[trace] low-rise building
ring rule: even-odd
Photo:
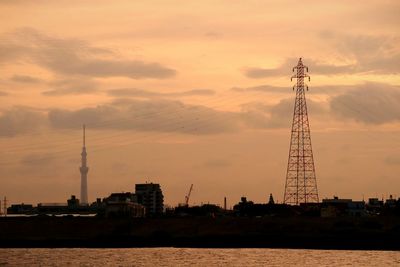
[[[25,204],[23,203],[21,204],[12,204],[10,208],[9,206],[7,209],[7,214],[30,214],[34,213],[35,209],[34,209],[33,205],[29,204]]]
[[[146,213],[145,212],[145,207],[142,205],[137,203],[136,195],[127,191],[126,193],[113,193],[108,197],[104,200],[105,204],[105,217],[144,217]]]
[[[366,203],[366,208],[369,213],[369,214],[374,215],[379,215],[381,212],[384,204],[383,200],[379,200],[378,198],[369,198],[368,201],[367,205]]]
[[[84,205],[80,205],[80,203],[79,199],[77,199],[75,195],[72,195],[70,199],[67,200],[67,203],[39,203],[37,206],[37,213],[42,214],[51,214],[55,215],[60,214],[93,214],[97,213],[97,210],[90,207],[91,206]]]
[[[386,199],[385,204],[386,207],[389,208],[395,208],[397,203],[396,198],[395,200],[391,194],[389,198],[390,199]]]
[[[109,218],[112,217],[131,217],[136,218],[145,216],[145,207],[137,203],[129,202],[108,202],[105,206],[105,217]]]
[[[321,207],[321,217],[331,217],[346,216],[350,216],[359,217],[367,215],[366,209],[364,201],[354,201],[351,199],[341,199],[336,196],[332,199],[323,199]]]
[[[269,202],[265,204],[263,203],[255,203],[252,201],[248,201],[246,197],[241,197],[241,201],[233,207],[233,213],[237,216],[249,217],[272,216],[284,216],[294,214],[297,207],[292,207],[288,205],[284,204],[277,204],[273,202],[270,197]]]

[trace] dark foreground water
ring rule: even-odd
[[[316,250],[286,249],[202,249],[180,248],[130,248],[126,249],[0,249],[0,266],[247,266],[352,266],[400,266],[400,252],[384,251]]]

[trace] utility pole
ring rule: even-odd
[[[304,84],[304,78],[308,78],[310,82],[310,76],[306,73],[304,71],[308,72],[308,67],[303,65],[301,57],[297,65],[293,69],[293,73],[296,68],[296,74],[290,77],[298,80],[292,90],[296,89],[296,94],[293,118],[288,162],[285,189],[284,198],[284,203],[287,204],[299,205],[301,203],[319,202],[314,163],[311,141],[310,129],[305,94],[305,86],[308,91],[308,86]]]

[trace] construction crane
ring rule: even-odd
[[[188,194],[185,196],[185,206],[188,206],[189,201],[191,193],[193,188],[193,184],[191,184]]]

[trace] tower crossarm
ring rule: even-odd
[[[304,78],[302,79],[307,78],[308,78],[309,82],[310,81],[310,77],[307,73],[303,73],[302,76],[298,76],[297,72],[296,74],[291,77],[291,82],[293,79]]]
[[[302,64],[302,58],[300,58],[298,63],[294,68],[293,66],[292,72],[295,72],[296,69],[296,73],[291,77],[291,81],[294,79],[301,79],[308,78],[309,82],[310,81],[310,77],[307,73],[308,71],[308,66]]]

